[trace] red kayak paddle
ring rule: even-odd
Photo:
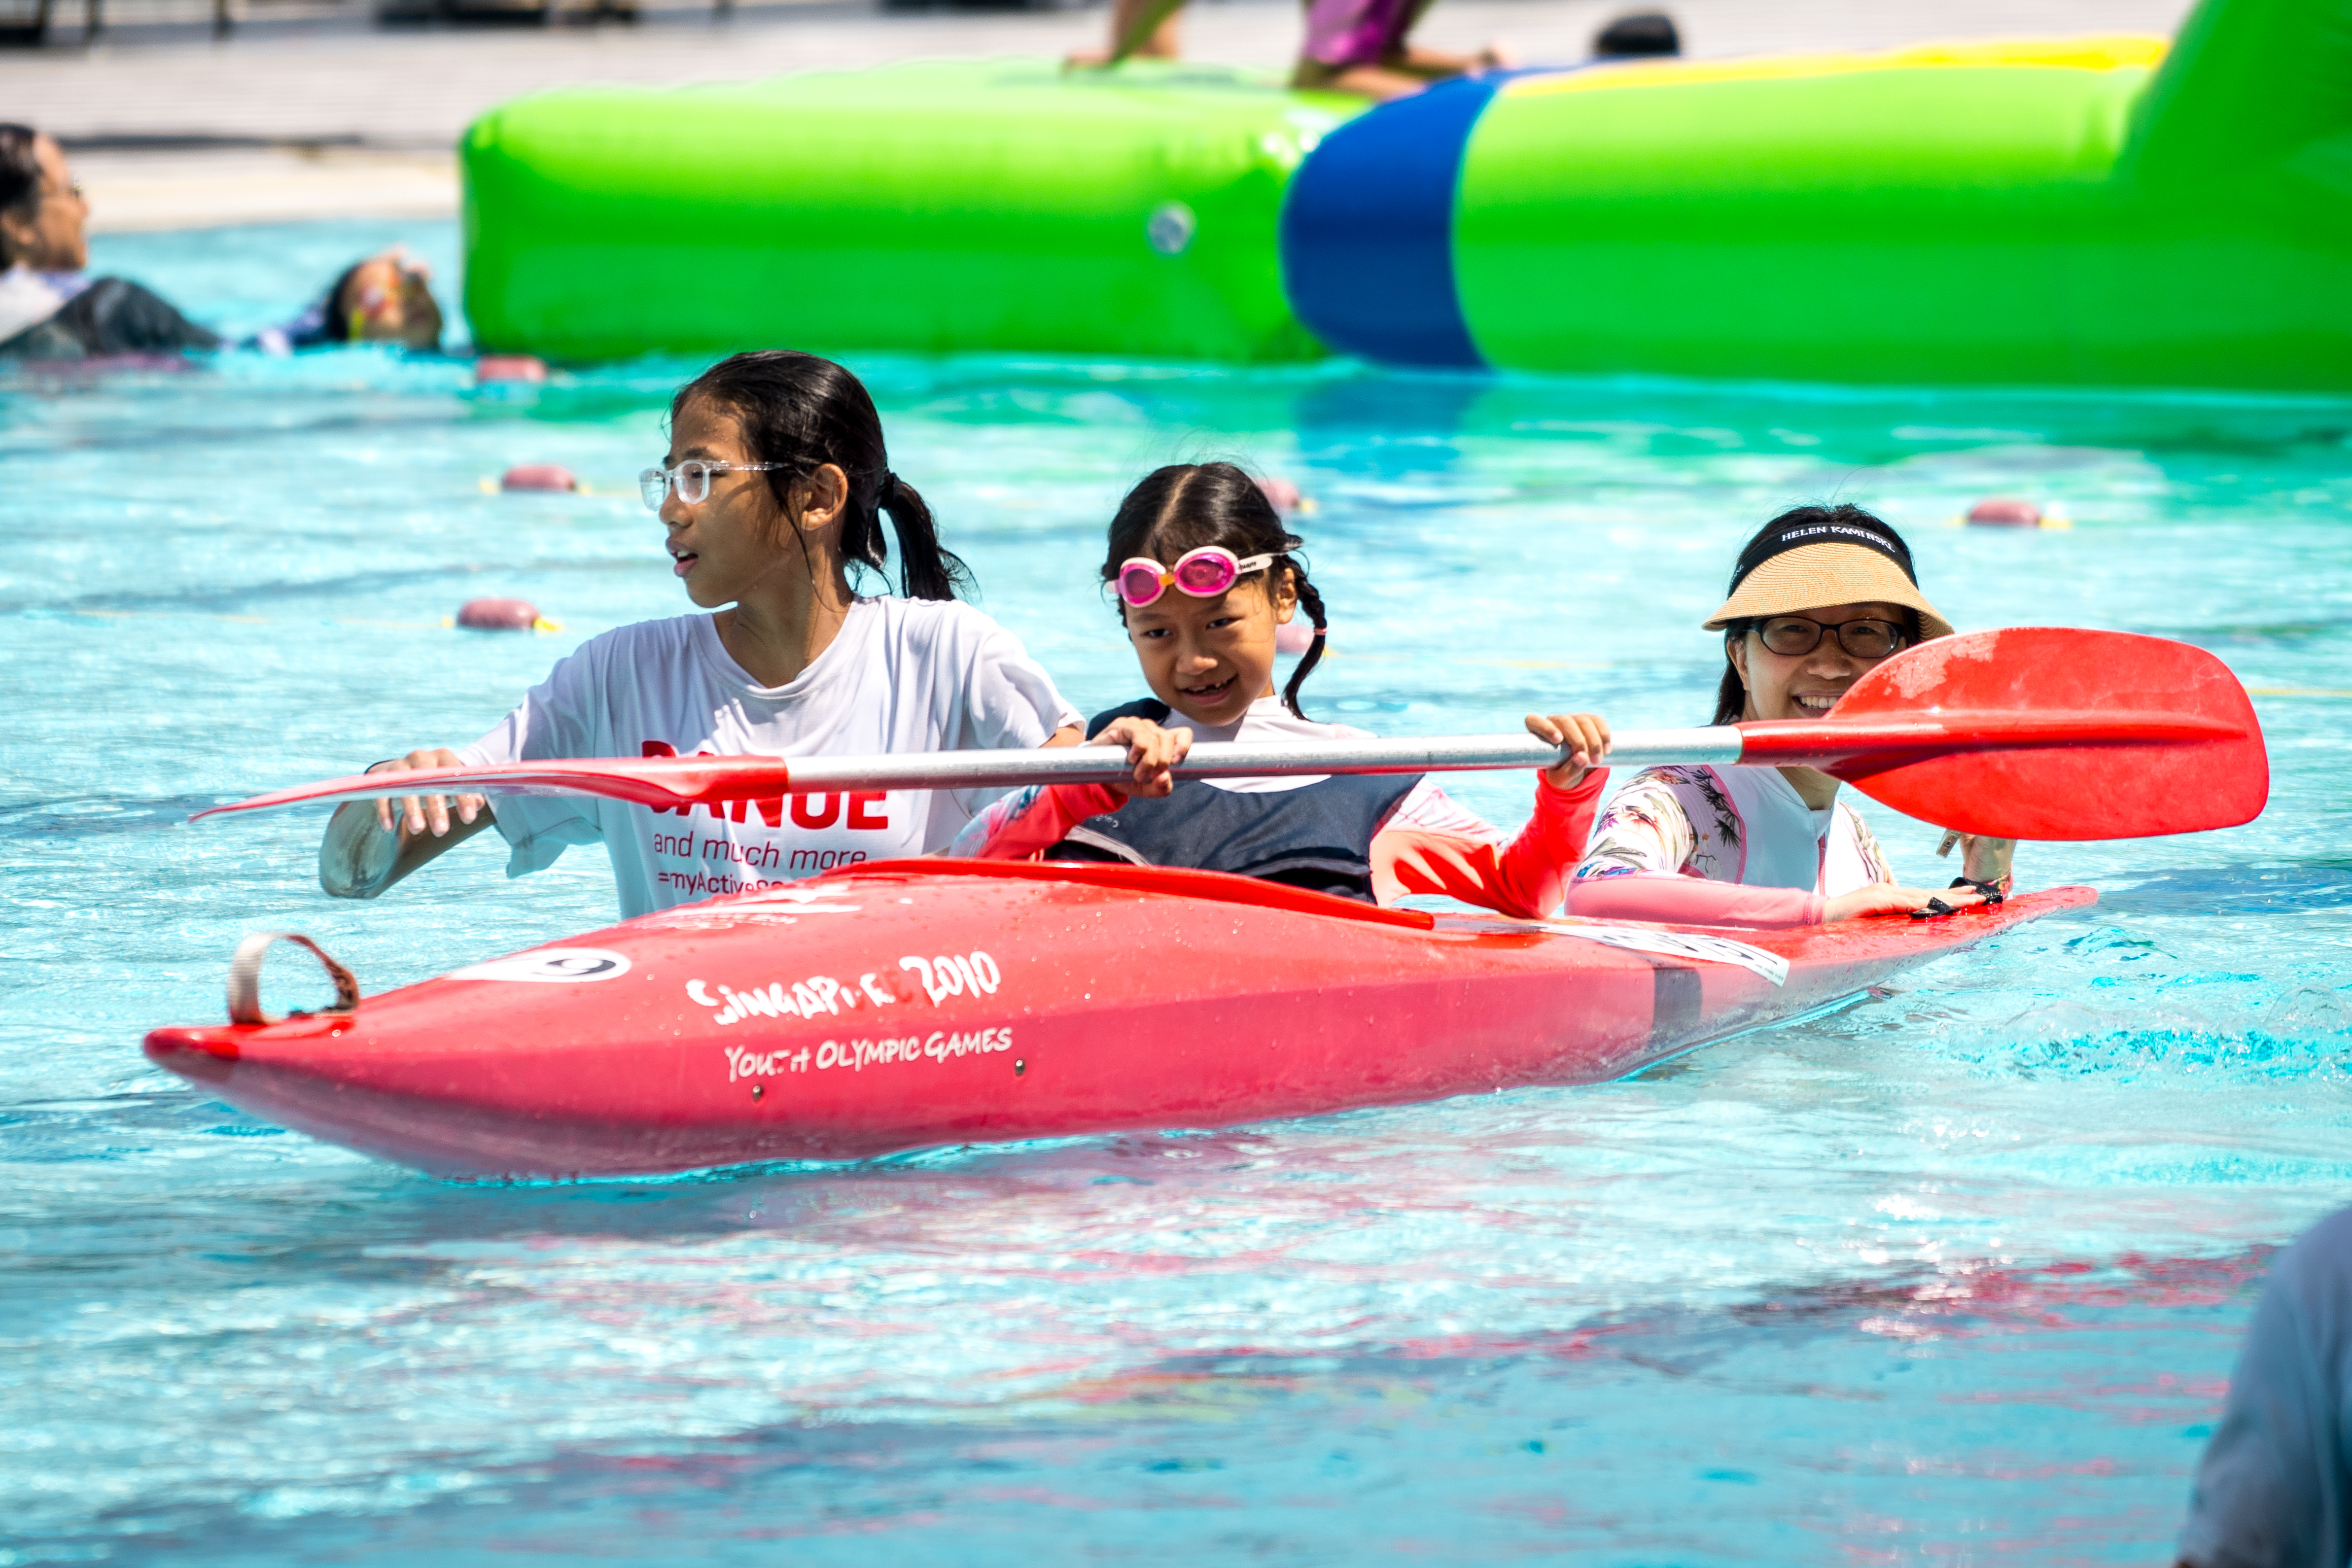
[[[2071,841],[2153,836],[2235,826],[2259,816],[2268,798],[2268,759],[2252,705],[2234,675],[2212,654],[2184,643],[2135,634],[2058,628],[2014,628],[1940,638],[1898,653],[1864,676],[1823,718],[1617,733],[1608,760],[1616,768],[1664,765],[1808,766],[1824,769],[1901,812],[1946,828],[2004,838]],[[1091,747],[834,758],[703,757],[550,760],[360,775],[279,790],[197,813],[194,819],[303,804],[455,793],[595,795],[665,810],[815,793],[1115,782],[1129,776],[1122,752]],[[1528,736],[1196,745],[1175,773],[1181,779],[1414,772],[1551,767],[1560,751]]]

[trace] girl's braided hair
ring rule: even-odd
[[[1102,577],[1106,584],[1115,581],[1122,562],[1139,556],[1171,564],[1189,550],[1218,545],[1241,558],[1267,553],[1276,557],[1263,581],[1271,598],[1285,572],[1318,634],[1292,674],[1282,693],[1285,706],[1302,718],[1298,690],[1323,657],[1327,612],[1298,553],[1305,541],[1289,531],[1256,481],[1234,463],[1214,462],[1163,465],[1136,485],[1123,500],[1111,524]]]

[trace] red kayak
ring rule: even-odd
[[[352,1009],[259,1023],[159,1029],[145,1040],[149,1058],[247,1112],[322,1139],[446,1176],[539,1178],[649,1174],[756,1161],[865,1158],[928,1145],[1249,1123],[1528,1085],[1605,1082],[1724,1036],[1800,1015],[2027,920],[2095,901],[2089,889],[2060,888],[1929,921],[1881,918],[1769,933],[1562,920],[1540,923],[1388,909],[1221,873],[1160,868],[926,860],[880,862],[780,888],[681,907],[358,1001]]]

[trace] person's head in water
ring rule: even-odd
[[[1595,58],[1627,58],[1677,56],[1681,53],[1678,28],[1670,16],[1663,13],[1639,13],[1622,16],[1612,20],[1594,36],[1591,51]]]
[[[1232,463],[1164,465],[1130,490],[1111,523],[1102,577],[1113,594],[1153,695],[1184,716],[1210,727],[1236,724],[1258,698],[1272,694],[1276,628],[1304,608],[1318,633],[1282,692],[1286,706],[1303,718],[1297,693],[1324,653],[1325,608],[1297,554],[1305,541],[1288,531],[1255,480]]]
[[[1953,628],[1919,590],[1909,548],[1894,528],[1861,507],[1843,505],[1794,507],[1768,522],[1744,547],[1735,566],[1726,603],[1704,625],[1723,633],[1727,661],[1714,722],[1819,717],[1856,681],[1887,657],[1920,641],[1951,634]]]
[[[79,272],[88,267],[86,228],[89,208],[56,140],[21,124],[0,123],[0,268],[21,264],[41,272]]]
[[[324,340],[336,342],[388,341],[424,350],[438,349],[444,327],[442,313],[429,288],[430,269],[398,246],[356,262],[337,277],[321,305],[319,331]]]
[[[846,599],[851,570],[862,568],[887,575],[888,552],[879,519],[887,512],[898,540],[900,589],[910,599],[950,600],[971,580],[963,561],[940,545],[931,513],[915,489],[889,470],[879,414],[858,378],[837,363],[803,351],[768,350],[737,354],[711,367],[676,393],[670,410],[671,441],[665,465],[644,476],[646,498],[666,523],[674,568],[694,602],[708,608],[737,601],[782,573],[804,573],[812,587]]]

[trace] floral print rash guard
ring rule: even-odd
[[[1671,767],[1645,769],[1628,782],[1602,812],[1570,887],[1567,912],[1575,915],[1696,924],[1780,926],[1819,923],[1827,899],[1864,886],[1895,880],[1872,834],[1858,814],[1842,800],[1819,812],[1807,806],[1777,769]]]

